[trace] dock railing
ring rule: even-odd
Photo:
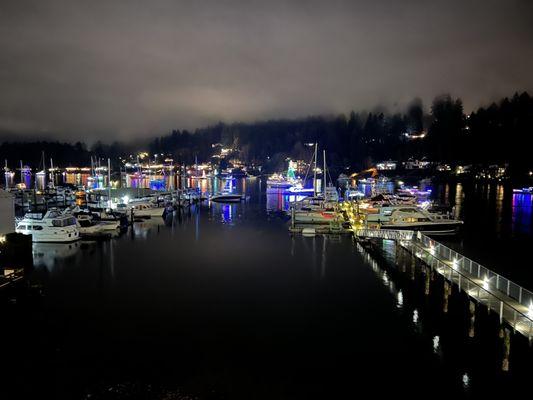
[[[517,331],[529,338],[533,338],[533,293],[517,284],[472,260],[426,235],[421,232],[399,230],[365,229],[353,229],[355,236],[359,237],[395,240],[398,244],[407,249],[418,258],[445,277],[449,281],[456,284],[472,298],[498,313],[502,321],[506,321]]]
[[[479,279],[483,280],[483,285],[489,287],[493,287],[519,303],[525,307],[533,313],[533,293],[519,285],[489,269],[457,252],[450,248],[420,232],[417,232],[417,238],[420,242],[434,251],[436,256],[449,260],[452,264],[453,269],[460,272],[466,273]]]

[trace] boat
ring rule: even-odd
[[[308,188],[303,187],[303,184],[299,183],[297,183],[291,187],[290,186],[287,190],[288,193],[298,195],[314,195],[315,191],[314,187]]]
[[[404,186],[398,189],[397,190],[397,195],[402,196],[406,196],[418,198],[426,198],[430,196],[432,194],[432,190],[430,189],[423,190],[416,186],[408,187],[409,186]]]
[[[361,198],[365,197],[365,194],[361,191],[356,188],[349,187],[345,192],[344,195],[344,199],[347,200],[361,199]]]
[[[444,235],[457,234],[463,224],[463,221],[455,219],[446,214],[431,213],[425,210],[418,208],[403,207],[393,210],[387,219],[379,224],[381,229],[407,230],[422,231],[431,235]]]
[[[27,213],[21,220],[17,222],[15,232],[27,235],[32,235],[32,242],[58,242],[63,243],[77,241],[80,237],[79,226],[76,217],[70,214],[63,214],[60,210],[52,209],[43,214],[39,213]]]
[[[389,221],[395,211],[400,211],[406,213],[417,213],[421,211],[425,211],[432,215],[445,215],[449,217],[450,213],[446,214],[435,212],[430,212],[417,205],[403,204],[394,204],[374,205],[366,203],[362,203],[359,208],[362,213],[365,214],[367,223],[376,223],[380,224]]]
[[[210,199],[212,201],[225,203],[232,202],[239,202],[245,199],[245,195],[241,193],[233,193],[232,177],[227,177],[225,185],[223,189],[219,192],[211,196]]]
[[[228,191],[223,191],[211,196],[210,200],[212,201],[219,202],[239,202],[245,199],[244,195],[242,194],[236,193],[232,193]]]
[[[517,189],[513,189],[513,193],[518,194],[533,194],[533,187],[523,187],[525,188]]]
[[[121,226],[120,221],[98,221],[92,218],[92,216],[86,214],[82,214],[77,217],[77,219],[79,226],[80,235],[86,237],[109,237],[117,235],[119,231]]]
[[[326,154],[324,150],[324,167],[323,171],[324,177],[324,187],[322,193],[317,193],[315,189],[313,189],[315,195],[295,204],[291,208],[291,216],[296,224],[328,224],[334,221],[337,214],[335,208],[339,200],[339,195],[337,189],[333,186],[327,184],[327,173]],[[314,188],[317,187],[314,183]],[[316,163],[315,165],[315,172],[316,170]],[[316,176],[314,180],[316,183]]]
[[[140,203],[140,202],[131,206],[133,213],[135,217],[162,217],[166,207],[161,207],[150,202]]]
[[[298,181],[289,178],[290,168],[288,173],[286,177],[281,174],[275,173],[269,176],[267,180],[267,189],[288,189],[294,186]]]
[[[334,221],[336,216],[336,212],[329,210],[301,210],[293,212],[292,216],[296,224],[328,224]]]
[[[66,208],[63,212],[65,214],[71,214],[77,217],[78,221],[85,216],[91,220],[96,222],[117,223],[121,227],[126,227],[128,224],[128,215],[115,211],[109,211],[105,209],[83,209],[76,205],[73,205]]]

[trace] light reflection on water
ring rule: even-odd
[[[513,193],[512,204],[512,230],[518,232],[531,235],[532,234],[533,198],[532,194],[527,194]]]

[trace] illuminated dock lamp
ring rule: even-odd
[[[455,270],[459,269],[458,268],[458,261],[455,257],[452,261],[452,268]]]
[[[533,319],[533,301],[530,301],[530,304],[528,310],[528,314],[527,314],[530,319]]]
[[[483,277],[483,287],[484,289],[488,289],[489,285],[489,280],[488,276],[485,275],[484,279]]]

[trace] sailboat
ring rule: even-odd
[[[305,188],[304,185],[307,180],[307,176],[310,170],[308,170],[304,179],[303,182],[299,182],[294,185],[288,189],[289,192],[297,195],[310,196],[310,195],[317,196],[317,178],[316,180],[317,168],[318,145],[319,144],[315,143],[313,156],[310,163],[310,166],[313,165],[313,186],[310,188]]]
[[[203,169],[200,171],[198,164],[198,160],[196,154],[195,157],[194,171],[190,176],[190,178],[195,179],[206,179],[207,177],[205,173],[205,170]]]
[[[324,150],[324,168],[323,172],[324,178],[323,193],[318,193],[316,189],[316,171],[315,173],[314,196],[305,199],[297,203],[292,205],[291,210],[292,217],[296,223],[317,224],[328,224],[335,220],[336,215],[335,208],[339,198],[338,193],[335,187],[331,185],[327,185],[327,174],[326,153]]]

